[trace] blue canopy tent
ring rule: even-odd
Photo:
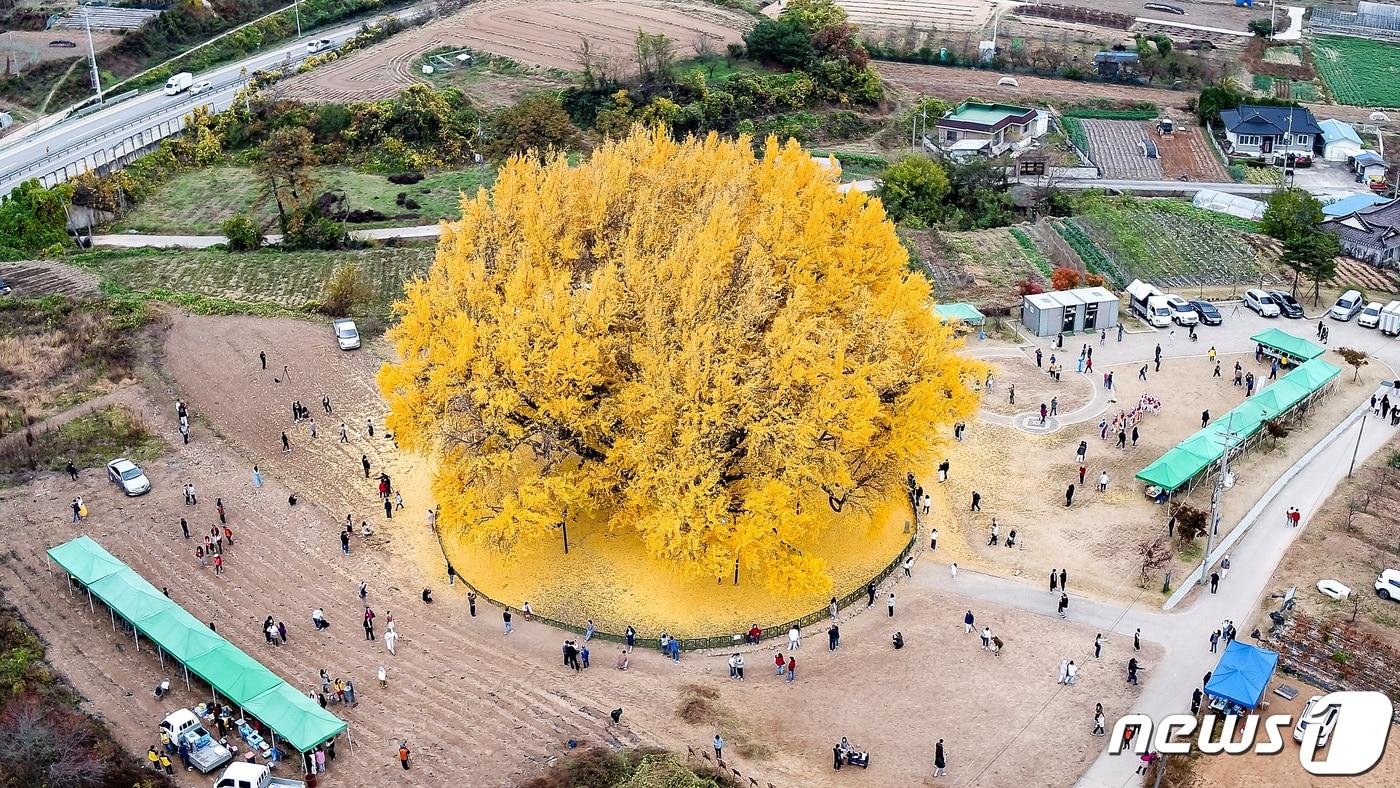
[[[1257,708],[1265,692],[1278,662],[1278,653],[1233,640],[1229,642],[1205,689],[1205,694],[1213,698],[1248,709]]]

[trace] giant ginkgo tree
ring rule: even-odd
[[[830,585],[824,562],[803,550],[819,527],[864,527],[876,506],[902,491],[904,475],[928,460],[940,427],[971,414],[976,398],[967,385],[981,367],[955,353],[960,341],[932,316],[928,282],[908,269],[908,257],[877,200],[837,191],[834,177],[795,144],[770,140],[757,158],[748,139],[673,139],[664,132],[638,130],[572,167],[561,157],[515,158],[502,167],[493,189],[462,200],[463,218],[444,227],[435,262],[425,277],[408,285],[393,338],[401,360],[383,367],[378,381],[391,409],[389,425],[401,446],[433,455],[440,528],[458,531],[470,545],[506,552],[540,548],[570,514],[590,512],[616,530],[635,533],[651,556],[702,576],[726,577],[740,561],[774,589],[809,593]]]

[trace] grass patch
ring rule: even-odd
[[[747,758],[759,760],[772,756],[772,748],[760,738],[751,737],[721,703],[718,690],[698,684],[689,684],[682,688],[681,702],[677,709],[677,715],[688,723],[705,726],[719,732],[726,742],[728,748]]]
[[[732,788],[739,785],[733,776],[708,765],[689,765],[681,755],[653,748],[644,748],[616,751],[603,747],[592,747],[571,753],[546,773],[521,782],[520,788],[723,788]]]
[[[152,432],[141,418],[124,407],[110,406],[68,421],[58,428],[35,434],[32,442],[16,442],[0,452],[0,474],[39,469],[59,471],[70,461],[80,468],[98,468],[119,455],[138,462],[162,456],[167,448],[166,443]]]
[[[262,185],[249,167],[219,166],[188,172],[173,178],[131,212],[113,224],[112,231],[163,234],[220,234],[222,223],[239,211],[248,212],[261,227],[275,228],[276,204],[264,197]],[[350,225],[354,228],[421,225],[458,217],[460,194],[473,194],[478,187],[491,187],[496,173],[490,166],[430,174],[417,184],[395,185],[381,175],[366,173],[343,167],[324,167],[316,169],[317,193],[340,190],[346,193],[349,210],[376,210],[391,218],[384,221]],[[399,193],[419,204],[418,208],[405,207],[396,203]]]

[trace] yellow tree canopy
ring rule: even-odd
[[[782,147],[771,137],[758,159],[748,138],[674,140],[663,131],[637,132],[597,149],[586,164],[518,157],[503,166],[493,189],[462,200],[463,220],[446,226],[427,278],[409,284],[392,337],[402,360],[380,371],[379,385],[391,408],[388,425],[404,448],[432,453],[437,461],[433,488],[442,528],[458,529],[472,545],[510,552],[549,537],[569,513],[596,512],[615,530],[635,532],[651,555],[703,576],[724,577],[741,561],[773,588],[803,594],[830,586],[824,565],[797,546],[836,513],[853,528],[901,486],[904,474],[928,460],[938,427],[971,414],[977,401],[964,381],[980,374],[979,364],[954,354],[960,342],[932,316],[928,283],[907,269],[907,256],[879,203],[855,192],[838,194],[833,178],[793,141]]]

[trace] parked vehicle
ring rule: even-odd
[[[190,91],[191,95],[198,95],[203,93],[212,89],[212,83],[208,80],[203,80],[193,86]]]
[[[165,84],[164,89],[164,95],[173,96],[183,92],[191,88],[194,84],[193,75],[188,72],[180,72],[170,77]]]
[[[1374,587],[1378,596],[1383,599],[1400,601],[1400,570],[1388,569],[1382,571],[1375,582]]]
[[[1332,319],[1344,322],[1352,319],[1362,309],[1363,299],[1361,292],[1354,290],[1347,290],[1331,308],[1328,314]]]
[[[1172,320],[1182,327],[1198,325],[1199,321],[1198,316],[1187,300],[1178,295],[1166,295],[1166,301],[1171,311]]]
[[[1388,336],[1395,336],[1400,335],[1400,300],[1389,302],[1381,311],[1380,320],[1377,327],[1384,334]]]
[[[1243,295],[1244,306],[1254,311],[1262,317],[1270,318],[1279,316],[1281,312],[1278,305],[1270,298],[1269,294],[1262,290],[1252,288],[1245,291]]]
[[[0,278],[0,296],[9,295],[12,293],[12,287],[4,280]]]
[[[1351,590],[1349,587],[1334,579],[1325,579],[1319,581],[1316,586],[1319,592],[1334,600],[1343,601],[1349,597]]]
[[[1278,307],[1282,316],[1293,319],[1299,319],[1304,317],[1304,311],[1300,303],[1289,293],[1285,291],[1272,290],[1268,292],[1270,298]]]
[[[326,50],[332,48],[333,44],[331,40],[327,38],[323,38],[318,40],[308,42],[306,46],[308,54],[316,54]]]
[[[1382,304],[1378,302],[1370,302],[1362,309],[1357,319],[1357,325],[1366,328],[1376,328],[1379,324],[1381,312],[1383,308]]]
[[[1221,325],[1223,321],[1222,315],[1214,304],[1204,300],[1194,299],[1188,302],[1199,317],[1201,322],[1207,325]]]
[[[1157,327],[1167,327],[1173,322],[1172,311],[1168,305],[1166,297],[1155,286],[1135,279],[1126,289],[1129,297],[1129,310],[1151,325]]]
[[[124,458],[117,458],[108,463],[107,468],[109,480],[118,485],[127,496],[138,496],[149,492],[151,488],[150,482],[140,468],[129,460]]]
[[[1293,733],[1293,737],[1296,742],[1302,742],[1306,728],[1316,725],[1320,727],[1320,732],[1317,739],[1317,745],[1321,747],[1327,745],[1338,718],[1339,706],[1333,705],[1323,708],[1318,704],[1322,696],[1313,696],[1309,700],[1300,714]]]
[[[53,39],[48,44],[49,47],[60,48],[76,48],[78,44],[74,41],[66,39]]]
[[[223,772],[215,783],[214,788],[305,788],[305,782],[282,778],[273,776],[268,765],[238,762],[230,764]]]
[[[177,747],[181,743],[188,745],[191,764],[202,773],[208,773],[232,760],[232,752],[205,729],[197,716],[190,709],[179,709],[166,717],[160,724],[160,728],[168,733]]]
[[[340,349],[345,350],[357,349],[361,346],[360,339],[354,321],[347,318],[333,320],[332,324],[333,330],[338,342]]]

